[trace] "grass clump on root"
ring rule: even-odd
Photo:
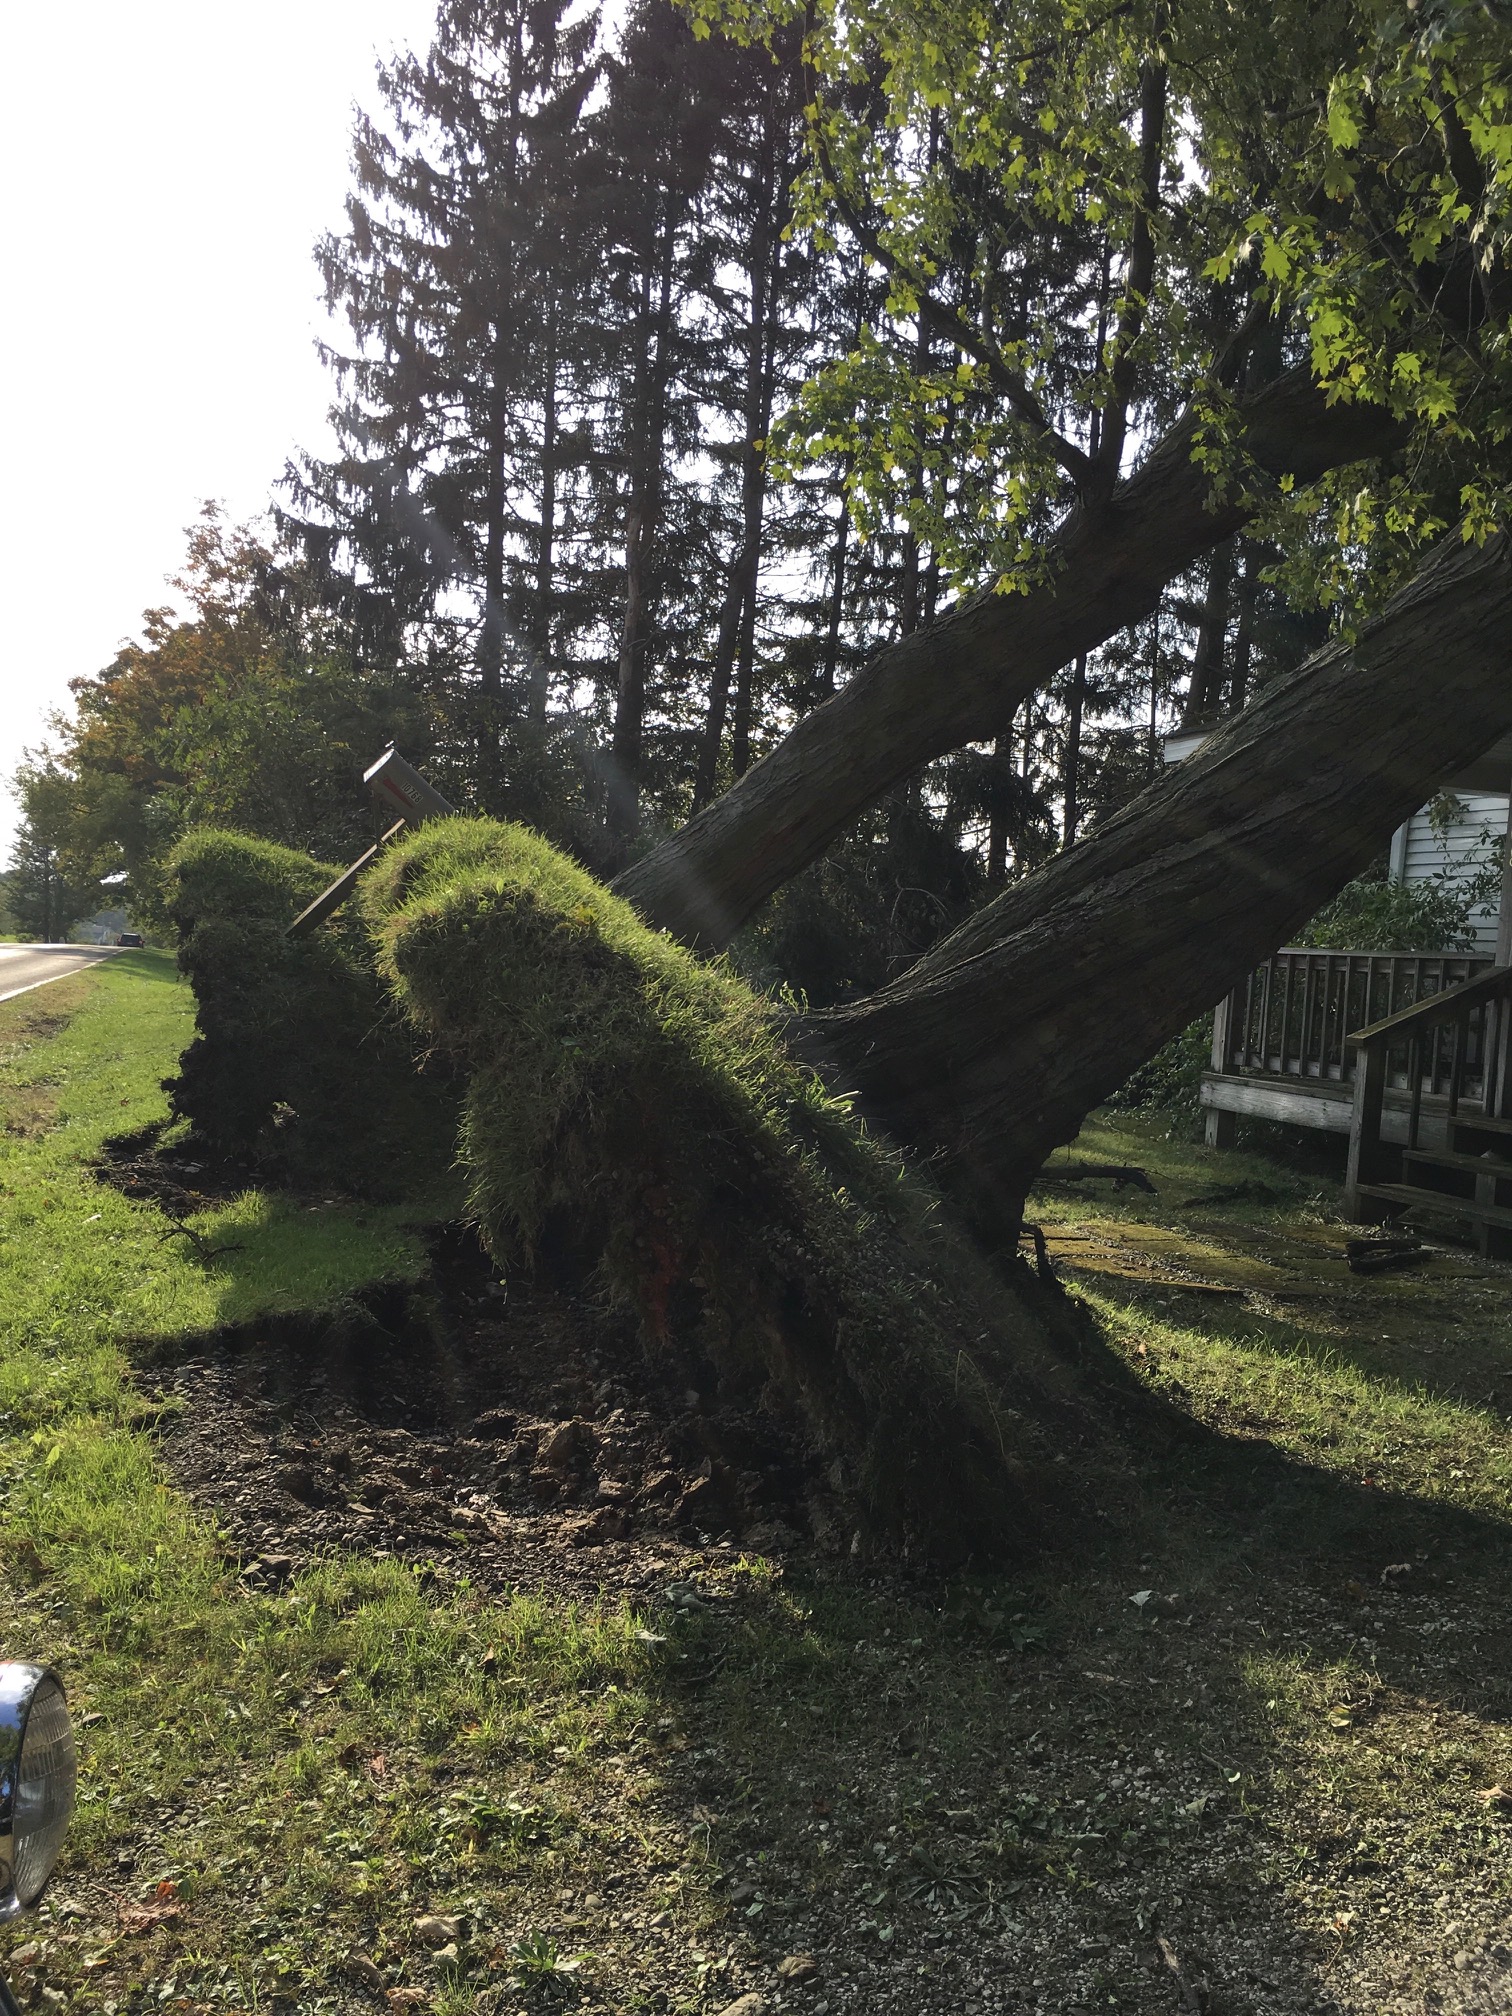
[[[942,1224],[933,1193],[862,1129],[846,1105],[787,1051],[778,1007],[643,924],[629,907],[541,840],[518,827],[460,819],[437,823],[391,849],[365,879],[363,900],[383,971],[412,1019],[468,1074],[461,1140],[473,1211],[488,1249],[507,1264],[565,1252],[576,1267],[593,1267],[637,1313],[648,1342],[717,1377],[721,1398],[774,1405],[845,1466],[846,1481],[871,1523],[941,1551],[997,1550],[1027,1538],[1044,1485],[1026,1394],[1053,1357],[1046,1347],[1055,1317],[1031,1281],[1009,1288]]]
[[[339,872],[298,852],[242,834],[201,827],[184,836],[169,860],[170,911],[180,935],[179,966],[194,987],[198,1028],[169,1087],[174,1116],[188,1121],[208,1153],[250,1166],[261,1177],[296,1187],[332,1188],[375,1197],[410,1195],[435,1183],[450,1157],[457,1096],[437,1075],[419,1073],[409,1032],[394,1013],[375,969],[371,947],[356,919],[338,917],[304,939],[289,939],[286,926]]]

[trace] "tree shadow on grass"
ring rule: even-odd
[[[698,1544],[669,1585],[643,1587],[668,1735],[657,1741],[652,1805],[684,1848],[667,1881],[700,1925],[697,1969],[718,1949],[728,1972],[690,1975],[690,2008],[717,2008],[721,1981],[828,2011],[1208,2010],[1213,2015],[1505,2008],[1511,1958],[1500,1945],[1511,1834],[1497,1786],[1512,1785],[1512,1607],[1506,1522],[1441,1501],[1366,1485],[1203,1423],[1145,1384],[1092,1325],[1080,1325],[1066,1397],[1067,1460],[1045,1486],[1078,1515],[1019,1571],[936,1574],[872,1554]],[[400,1284],[291,1325],[279,1344],[284,1388],[333,1363],[376,1416],[401,1421],[400,1396],[426,1385],[433,1426],[463,1429],[483,1395],[433,1297]],[[235,1328],[262,1265],[255,1253],[226,1256],[227,1349],[280,1335],[265,1311]],[[607,1950],[615,1935],[596,1896],[576,1937]],[[506,1365],[486,1397],[508,1398]]]
[[[1509,2006],[1512,1958],[1500,1945],[1510,1838],[1502,1800],[1478,1796],[1512,1777],[1512,1604],[1504,1523],[1361,1486],[1204,1430],[1144,1472],[1144,1510],[1095,1548],[1012,1579],[969,1578],[942,1589],[791,1570],[781,1581],[698,1626],[683,1697],[706,1801],[725,1805],[720,1861],[783,1943],[822,1950],[842,2006],[1246,2011],[1492,2009]]]

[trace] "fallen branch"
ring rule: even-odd
[[[1129,1186],[1153,1195],[1159,1192],[1144,1170],[1132,1165],[1074,1164],[1059,1164],[1041,1171],[1037,1181],[1078,1182],[1091,1179],[1111,1179],[1118,1189]]]
[[[204,1235],[186,1225],[175,1225],[159,1235],[157,1243],[161,1243],[177,1235],[185,1236],[193,1243],[202,1261],[207,1263],[214,1258],[245,1250],[240,1243],[231,1243],[215,1246],[208,1245]]]
[[[1163,1936],[1157,1938],[1157,1949],[1164,1964],[1172,1976],[1181,1999],[1181,2007],[1191,2016],[1203,2016],[1204,2000],[1202,1993],[1186,1974],[1172,1945]]]
[[[1416,1238],[1410,1236],[1393,1238],[1355,1239],[1346,1242],[1345,1253],[1348,1268],[1353,1274],[1369,1276],[1419,1263],[1431,1257],[1428,1251]]]

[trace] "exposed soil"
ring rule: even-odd
[[[820,1473],[770,1419],[725,1411],[648,1359],[622,1321],[592,1302],[543,1287],[500,1282],[471,1241],[452,1236],[437,1250],[437,1301],[406,1290],[386,1293],[341,1325],[265,1324],[155,1373],[146,1383],[160,1412],[163,1460],[177,1483],[212,1515],[249,1580],[279,1581],[322,1553],[349,1550],[425,1563],[443,1578],[463,1573],[482,1590],[531,1589],[587,1598],[607,1589],[638,1599],[662,1587],[689,1554],[721,1542],[771,1554],[848,1539],[841,1508]]]

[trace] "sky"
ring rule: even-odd
[[[0,318],[0,382],[6,389],[7,478],[0,507],[0,774],[7,782],[76,677],[98,672],[139,628],[142,609],[173,600],[164,582],[183,558],[185,529],[207,497],[221,500],[235,519],[261,511],[285,462],[298,448],[322,448],[331,386],[313,345],[325,322],[311,250],[321,232],[342,222],[354,104],[373,105],[377,55],[428,44],[436,0],[134,0],[83,0],[74,8],[15,7],[0,43],[7,83],[0,86],[0,185],[6,189],[5,312]],[[16,808],[0,791],[0,860],[8,850]]]

